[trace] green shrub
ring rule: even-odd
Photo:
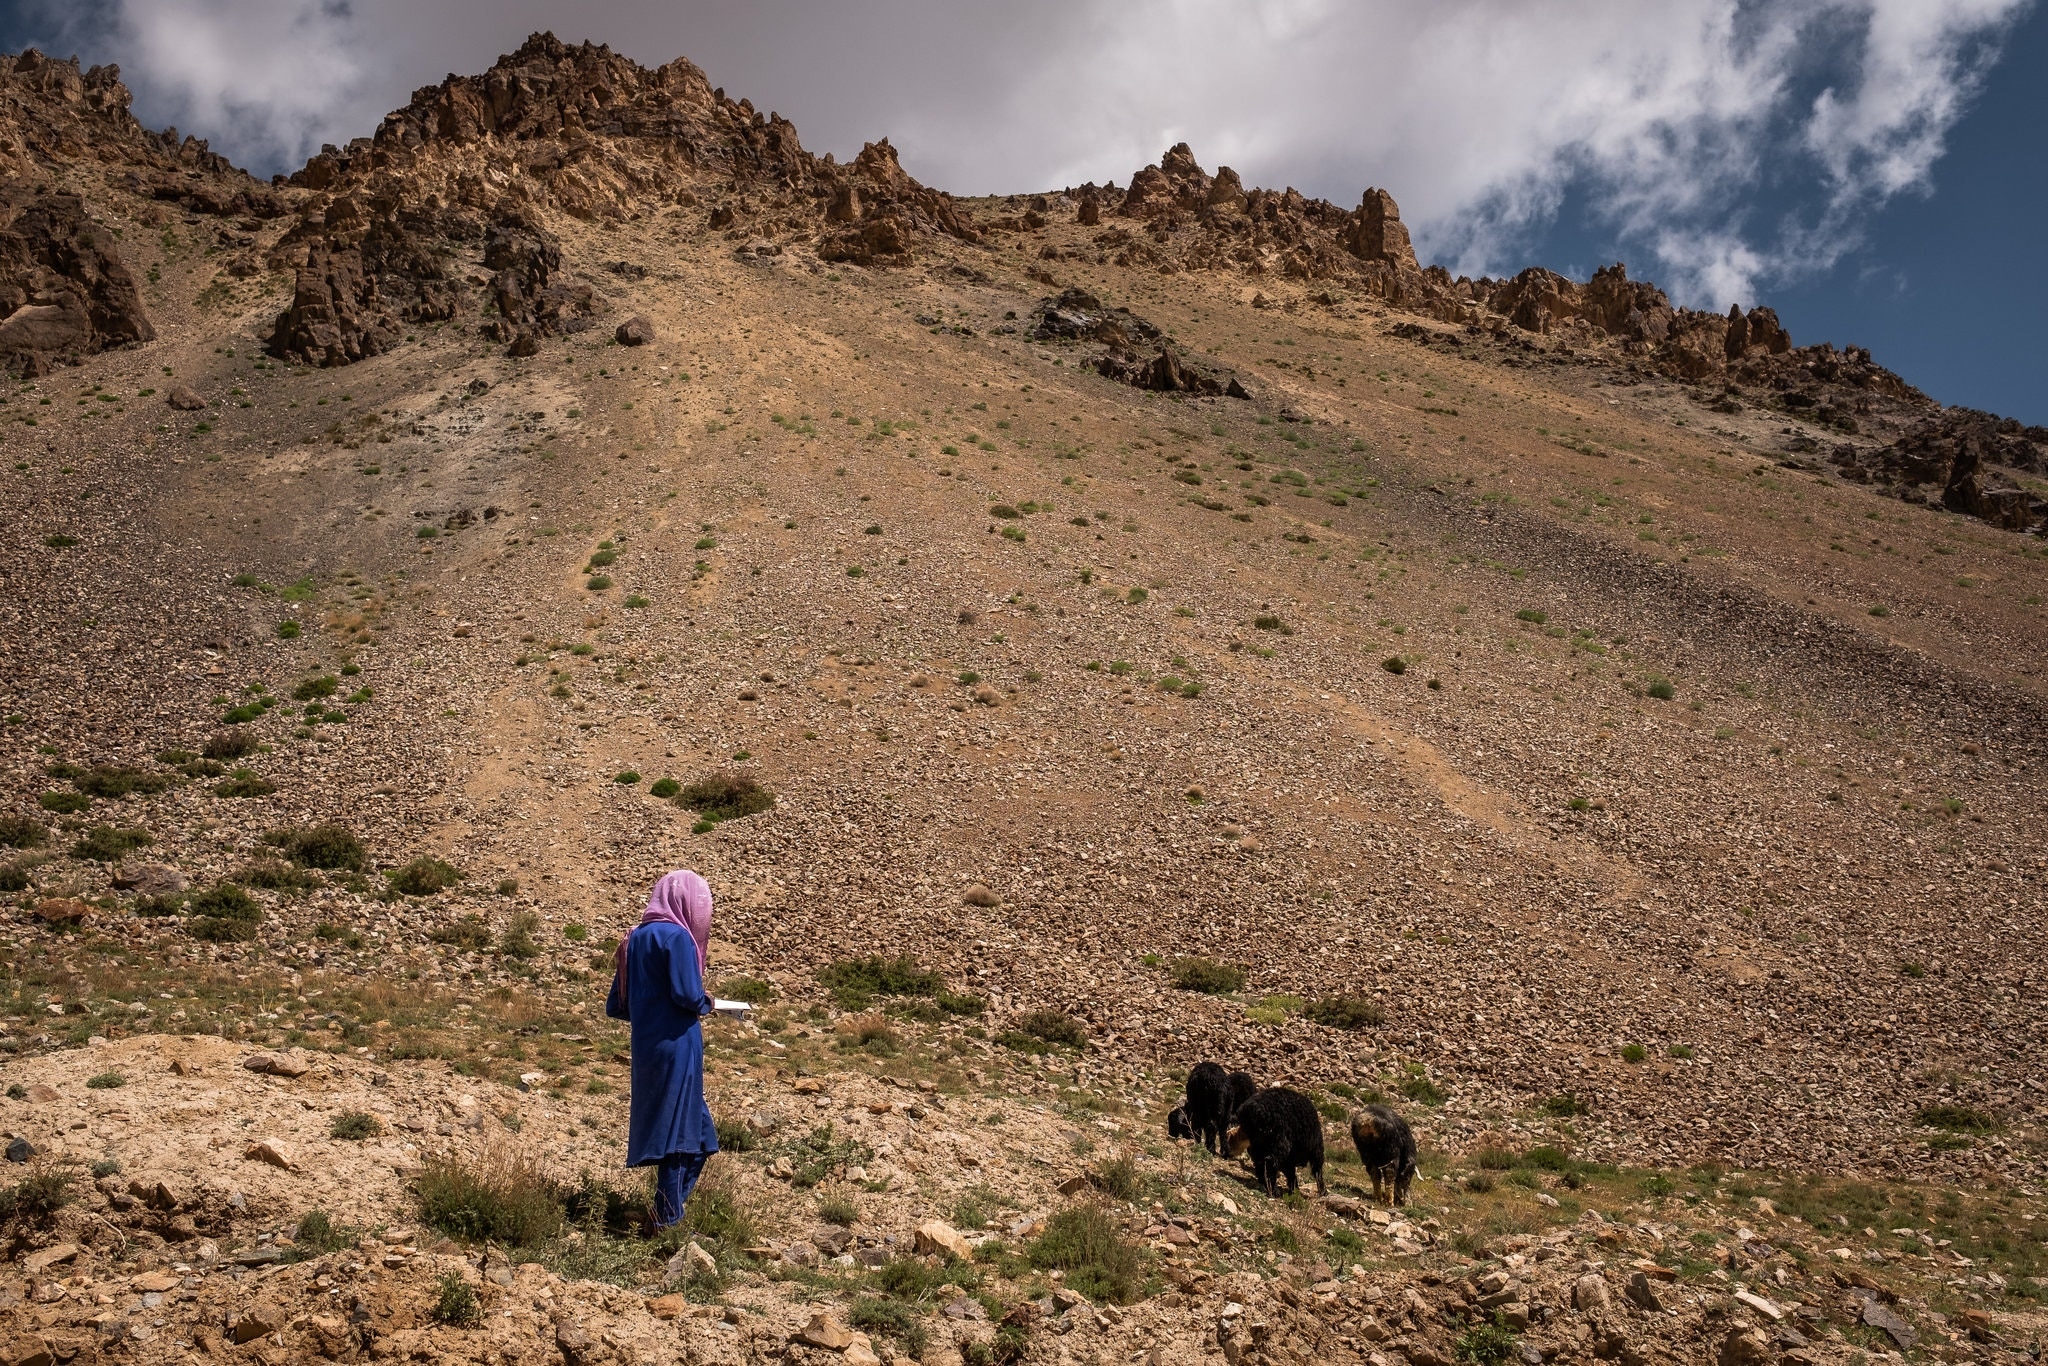
[[[72,1203],[71,1174],[61,1168],[48,1168],[30,1173],[10,1188],[0,1190],[0,1225],[16,1220],[32,1224],[47,1224],[63,1206]]]
[[[38,799],[43,809],[59,815],[77,814],[91,807],[91,799],[81,793],[57,790],[43,792]]]
[[[1209,994],[1224,994],[1238,991],[1244,985],[1245,973],[1238,967],[1201,958],[1182,958],[1174,962],[1171,971],[1172,985],[1178,989]]]
[[[631,770],[624,770],[614,775],[614,782],[620,785],[630,786],[639,783],[641,775],[637,771]]]
[[[279,849],[294,863],[311,868],[342,871],[362,871],[366,861],[364,848],[356,835],[345,826],[337,823],[324,823],[319,825],[272,830],[263,836],[264,843]]]
[[[1964,1105],[1947,1103],[1925,1105],[1916,1111],[1915,1120],[1918,1125],[1961,1133],[1986,1133],[1994,1131],[1998,1127],[1995,1118],[1986,1112]]]
[[[458,1272],[448,1272],[439,1278],[435,1303],[431,1312],[436,1322],[455,1327],[473,1327],[482,1321],[483,1313],[481,1303],[474,1287]]]
[[[1416,1103],[1431,1107],[1442,1104],[1446,1097],[1441,1088],[1426,1075],[1416,1074],[1404,1079],[1399,1088],[1404,1096]]]
[[[1517,1357],[1519,1350],[1518,1338],[1502,1317],[1496,1314],[1490,1322],[1474,1325],[1458,1337],[1453,1344],[1454,1355],[1458,1361],[1473,1363],[1477,1366],[1501,1366]]]
[[[424,1159],[414,1186],[423,1221],[449,1237],[468,1243],[491,1242],[513,1247],[528,1247],[555,1237],[563,1229],[565,1192],[543,1172],[537,1160],[500,1143],[477,1155],[431,1154]]]
[[[666,800],[674,798],[681,790],[681,784],[673,778],[664,778],[656,781],[650,787],[650,794],[657,798]]]
[[[344,1225],[335,1225],[325,1211],[316,1209],[305,1213],[296,1227],[293,1237],[295,1248],[317,1255],[333,1253],[354,1245],[360,1235],[358,1230]]]
[[[97,826],[92,828],[70,848],[72,858],[107,863],[117,863],[138,849],[153,844],[153,836],[140,829]]]
[[[1547,1115],[1562,1118],[1569,1118],[1590,1113],[1590,1107],[1573,1093],[1560,1093],[1548,1097],[1539,1108]]]
[[[1624,1061],[1632,1064],[1643,1062],[1648,1056],[1647,1051],[1641,1044],[1631,1043],[1621,1047],[1620,1056]]]
[[[162,792],[170,785],[170,777],[131,766],[99,766],[77,775],[73,784],[87,796],[108,799],[121,799],[136,793],[152,795]]]
[[[92,1089],[112,1089],[126,1086],[126,1077],[118,1071],[109,1070],[100,1072],[87,1079],[86,1086]]]
[[[1570,1170],[1572,1160],[1560,1149],[1552,1145],[1537,1145],[1524,1152],[1517,1161],[1519,1166],[1556,1172]]]
[[[1108,1214],[1096,1205],[1082,1204],[1068,1207],[1054,1214],[1026,1252],[1031,1265],[1041,1270],[1062,1270],[1066,1286],[1091,1299],[1119,1304],[1132,1302],[1139,1289],[1144,1261],[1139,1249],[1125,1240]]]
[[[215,786],[214,793],[223,798],[240,799],[263,797],[276,791],[275,785],[248,768],[236,768],[230,777]]]
[[[28,890],[33,883],[32,872],[35,860],[16,860],[0,864],[0,893],[15,893]]]
[[[858,1222],[859,1216],[858,1208],[851,1199],[840,1195],[820,1197],[817,1208],[819,1218],[829,1224],[849,1227]]]
[[[1051,1044],[1076,1048],[1085,1048],[1087,1044],[1087,1030],[1080,1022],[1061,1012],[1053,1010],[1035,1010],[1020,1017],[1017,1023],[1019,1029],[1027,1035]]]
[[[774,995],[773,985],[764,979],[748,976],[739,976],[723,980],[720,986],[720,993],[724,998],[759,1005],[771,1000]]]
[[[865,1010],[877,997],[933,997],[944,987],[938,973],[921,968],[912,957],[905,955],[894,959],[873,956],[834,962],[819,970],[819,981],[830,993],[835,1003],[845,1010]]]
[[[1548,619],[1547,612],[1541,610],[1525,608],[1520,610],[1516,614],[1517,619],[1522,621],[1540,625],[1547,623]]]
[[[542,950],[534,934],[540,927],[540,917],[532,912],[519,912],[511,916],[499,943],[499,951],[505,956],[526,961],[539,956]]]
[[[1407,662],[1399,655],[1388,657],[1381,662],[1381,668],[1385,671],[1396,676],[1406,674]]]
[[[384,1132],[382,1123],[373,1115],[359,1111],[348,1111],[336,1115],[330,1124],[329,1135],[336,1140],[359,1141],[379,1136]]]
[[[393,891],[400,895],[420,897],[434,895],[452,888],[463,880],[464,875],[462,871],[445,862],[427,855],[420,855],[398,868],[388,871],[385,875]]]
[[[709,775],[683,788],[674,799],[678,806],[696,813],[702,821],[713,824],[756,814],[773,806],[776,797],[749,775],[727,771]]]
[[[983,997],[968,993],[957,993],[942,989],[934,997],[935,1004],[946,1014],[965,1016],[981,1015],[987,1005]]]
[[[1320,998],[1309,1003],[1305,1013],[1311,1021],[1330,1028],[1356,1030],[1383,1025],[1386,1017],[1384,1008],[1374,998],[1345,994]]]
[[[294,687],[292,694],[294,700],[304,702],[332,697],[339,690],[339,677],[332,675],[324,675],[305,679]]]
[[[47,827],[40,822],[22,815],[0,815],[0,847],[27,849],[40,847],[47,838]]]
[[[319,887],[320,880],[315,873],[272,860],[264,860],[245,865],[234,874],[235,881],[243,885],[268,890],[301,891]]]
[[[244,727],[232,726],[213,732],[203,746],[203,757],[218,761],[232,761],[256,752],[260,746],[254,734]]]
[[[1657,675],[1651,679],[1645,688],[1646,695],[1659,700],[1672,700],[1675,696],[1675,685],[1668,679]]]
[[[480,915],[469,913],[430,932],[429,937],[432,941],[472,951],[480,951],[490,948],[491,934],[488,923]]]

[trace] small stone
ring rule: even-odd
[[[688,1302],[686,1295],[678,1293],[655,1297],[648,1301],[647,1308],[654,1317],[665,1320],[674,1320],[680,1318],[687,1312]]]
[[[1732,1297],[1774,1322],[1780,1321],[1784,1317],[1783,1312],[1777,1305],[1768,1299],[1746,1290],[1737,1290]],[[1633,1278],[1630,1287],[1630,1298],[1635,1299]],[[1636,1277],[1641,1279],[1642,1273],[1638,1272]]]
[[[1091,1184],[1089,1176],[1083,1174],[1075,1174],[1061,1181],[1056,1189],[1063,1196],[1071,1196],[1086,1190]]]
[[[546,1074],[541,1072],[527,1072],[520,1074],[518,1081],[518,1089],[523,1092],[530,1092],[542,1086],[546,1081]]]
[[[277,1139],[260,1139],[248,1145],[244,1152],[244,1159],[261,1161],[285,1171],[297,1171],[298,1166],[290,1150]]]
[[[799,1241],[786,1246],[780,1253],[781,1260],[788,1265],[799,1267],[815,1267],[819,1260],[819,1249],[809,1242]]]
[[[854,1343],[854,1335],[829,1314],[818,1311],[796,1335],[799,1340],[811,1346],[834,1351],[842,1351]]]
[[[869,1347],[857,1343],[848,1347],[841,1358],[849,1366],[881,1366],[881,1358]]]
[[[140,1293],[164,1293],[179,1287],[182,1278],[167,1272],[145,1272],[130,1279],[130,1288]]]
[[[237,1344],[246,1343],[280,1331],[289,1320],[287,1315],[275,1305],[260,1304],[252,1306],[235,1319],[231,1327],[231,1336]]]
[[[4,1156],[9,1163],[25,1163],[35,1156],[37,1150],[24,1138],[16,1136],[7,1144]]]
[[[805,1095],[817,1095],[823,1090],[822,1083],[815,1078],[806,1077],[797,1079],[793,1084],[793,1089],[796,1094]]]
[[[1643,1310],[1650,1312],[1661,1312],[1664,1307],[1648,1277],[1643,1271],[1637,1270],[1629,1278],[1625,1287],[1625,1294],[1629,1300]],[[1770,1311],[1772,1318],[1779,1317],[1774,1307]],[[1744,1292],[1739,1292],[1737,1298],[1743,1298]],[[1767,1300],[1758,1303],[1768,1304]]]
[[[54,1102],[60,1099],[59,1093],[53,1088],[47,1085],[38,1083],[31,1085],[27,1088],[29,1101],[38,1104],[45,1104]]]
[[[1611,1304],[1611,1293],[1606,1281],[1596,1271],[1580,1277],[1573,1287],[1572,1297],[1575,1308],[1584,1313],[1593,1313],[1607,1310]]]

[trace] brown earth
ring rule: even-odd
[[[1350,211],[1208,175],[1180,148],[1129,186],[969,202],[917,184],[884,141],[841,168],[683,62],[655,71],[539,38],[488,74],[425,90],[379,132],[270,187],[129,118],[117,77],[27,57],[1,62],[9,167],[23,186],[79,197],[69,230],[132,283],[147,332],[92,329],[29,356],[0,409],[0,705],[11,855],[6,1079],[90,1102],[83,1142],[28,1107],[7,1122],[37,1150],[155,1165],[226,1202],[218,1253],[320,1208],[352,1226],[410,1226],[418,1154],[479,1144],[449,1090],[542,1136],[570,1122],[566,1088],[506,1089],[599,1035],[604,952],[661,870],[696,866],[719,894],[717,968],[774,984],[763,1027],[713,1037],[768,1067],[713,1084],[722,1113],[769,1104],[796,1054],[838,1093],[869,1097],[870,1054],[822,1046],[837,1016],[816,972],[856,955],[910,955],[986,1005],[978,1023],[898,1022],[952,1105],[1032,1103],[1084,1134],[1099,1103],[1150,1181],[1131,1232],[1201,1209],[1225,1168],[1189,1159],[1158,1129],[1179,1069],[1211,1056],[1342,1105],[1373,1090],[1408,1099],[1440,1175],[1418,1197],[1442,1234],[1290,1307],[1250,1216],[1209,1274],[1072,1336],[1031,1329],[1040,1357],[1293,1351],[1222,1323],[1224,1299],[1300,1324],[1302,1353],[1450,1354],[1443,1295],[1555,1236],[1553,1354],[1606,1350],[1604,1318],[1569,1305],[1593,1236],[1524,1187],[1466,1193],[1461,1160],[1499,1137],[1636,1173],[1689,1167],[1968,1191],[2034,1228],[2042,1169],[2040,1036],[2043,556],[2036,434],[1936,406],[1861,353],[1795,347],[1767,310],[1698,316],[1620,273],[1472,282],[1418,269],[1385,191]],[[199,1144],[281,1124],[280,1088],[234,1072],[253,1047],[332,1048],[304,1089],[327,1170],[292,1176]],[[261,908],[252,938],[116,877],[102,829],[135,829],[194,894],[229,879]],[[746,1332],[697,1323],[689,1352],[781,1352],[810,1281],[731,1269]],[[1860,1338],[1729,1347],[1760,1316],[1699,1271],[1667,1350],[1846,1353]],[[430,1243],[385,1272],[362,1352],[401,1329],[461,1358],[419,1307],[444,1265]],[[705,829],[649,787],[733,769],[775,793],[772,809]],[[1037,1218],[1077,1160],[1048,1124],[1027,1122],[998,1187]],[[2039,1241],[2022,1237],[1997,1286],[1935,1258],[1916,1321],[2026,1291]],[[928,1163],[875,1210],[891,1237],[948,1210],[982,1157]],[[264,834],[334,820],[368,846],[364,870],[289,874]],[[430,1127],[372,1150],[325,1141],[318,1113],[380,1100]],[[92,1294],[185,1254],[158,1233],[92,1243]],[[775,1184],[766,1150],[729,1159],[772,1232],[794,1236],[806,1197]],[[1606,1205],[1642,1233],[1715,1214],[1629,1178]],[[1396,1349],[1358,1327],[1370,1289],[1435,1295]],[[995,1039],[1041,1009],[1080,1021],[1087,1045],[1033,1056]],[[624,1111],[616,1092],[551,1160],[603,1171]],[[404,897],[377,875],[425,854],[462,870],[453,891]],[[231,1328],[245,1285],[197,1274],[186,1322]],[[590,1289],[550,1289],[628,1326],[604,1351],[635,1360],[645,1313]],[[1454,1246],[1452,1229],[1513,1204],[1524,1247]],[[261,746],[208,772],[202,748],[233,714]],[[1188,957],[1244,974],[1222,995],[1173,987]],[[93,293],[44,255],[39,289],[79,315]],[[160,1075],[179,1049],[199,1049],[224,1088]],[[69,1090],[111,1064],[152,1078],[138,1090]],[[1353,998],[1355,1030],[1315,1022],[1330,998]]]

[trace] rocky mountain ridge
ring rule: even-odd
[[[462,322],[522,354],[589,326],[603,303],[563,265],[545,216],[621,221],[663,208],[701,215],[706,226],[759,251],[801,250],[820,263],[903,267],[934,241],[990,251],[1059,219],[1089,229],[1103,258],[1137,270],[1230,272],[1323,284],[1385,308],[1459,326],[1467,337],[1537,341],[1548,353],[1694,383],[1723,411],[1762,405],[1819,430],[1789,442],[1788,455],[1826,451],[1826,469],[2013,529],[2048,528],[2048,505],[2021,480],[2043,469],[2041,429],[2006,431],[1987,446],[1977,415],[1947,412],[1857,347],[1797,346],[1768,306],[1718,314],[1680,307],[1617,263],[1581,283],[1536,266],[1507,279],[1471,279],[1419,264],[1392,194],[1369,188],[1352,211],[1292,190],[1247,189],[1229,166],[1208,174],[1183,142],[1118,188],[1089,184],[1031,198],[1024,212],[987,214],[909,177],[886,139],[867,144],[850,165],[807,153],[790,121],[729,97],[686,59],[651,70],[596,44],[569,45],[543,32],[483,73],[423,88],[370,137],[325,150],[276,186],[261,185],[192,138],[146,132],[134,119],[118,71],[22,53],[0,71],[0,160],[17,178],[0,210],[0,352],[18,372],[41,373],[55,360],[148,338],[151,326],[115,245],[91,228],[84,199],[29,192],[94,164],[117,168],[108,184],[190,213],[238,221],[230,272],[253,275],[259,235],[267,265],[295,272],[293,295],[269,337],[272,354],[314,365],[346,365],[386,350],[411,326]],[[1122,354],[1108,361],[1115,373],[1149,387],[1180,387],[1188,357]],[[281,236],[259,230],[286,215],[295,220]]]

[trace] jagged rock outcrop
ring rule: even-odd
[[[2016,476],[2048,474],[2048,427],[2028,426],[1978,410],[1956,407],[1933,413],[1886,447],[1871,449],[1844,443],[1836,448],[1830,459],[1845,479],[1889,485],[1900,497],[1917,502],[1933,502],[2008,530],[2048,532],[2048,502],[2026,489]]]
[[[155,335],[134,281],[120,257],[111,234],[93,222],[84,201],[75,195],[15,188],[0,196],[0,364],[19,374],[43,374],[53,360],[93,354],[112,346],[153,340]]]
[[[566,277],[538,225],[549,208],[586,220],[629,217],[669,206],[704,212],[704,223],[738,241],[811,242],[821,260],[869,266],[906,263],[919,244],[938,236],[977,242],[981,233],[951,199],[908,176],[887,139],[868,144],[849,166],[808,154],[788,120],[726,97],[687,59],[650,69],[595,44],[570,45],[542,32],[484,73],[421,89],[370,138],[324,149],[289,181],[317,195],[286,244],[299,271],[295,300],[276,325],[272,349],[321,364],[343,364],[380,351],[405,323],[482,312],[486,334],[525,350],[550,334],[580,331],[597,307],[592,290]],[[458,243],[472,253],[482,239],[490,278],[480,298],[467,293],[449,262]]]

